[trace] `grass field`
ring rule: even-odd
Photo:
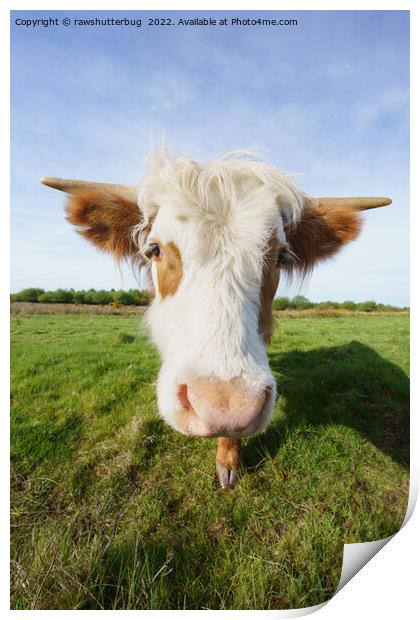
[[[19,314],[12,318],[12,608],[175,609],[273,609],[310,606],[328,599],[335,592],[341,572],[343,543],[373,540],[395,533],[404,518],[408,496],[409,396],[408,373],[408,316],[280,317],[269,353],[279,392],[274,421],[265,433],[245,441],[242,479],[235,489],[227,493],[217,486],[214,475],[215,440],[187,438],[171,430],[157,417],[154,384],[160,362],[139,325],[139,317],[125,316]]]

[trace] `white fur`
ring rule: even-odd
[[[259,331],[259,300],[265,247],[272,232],[276,230],[281,241],[285,241],[284,224],[298,221],[302,212],[304,196],[289,177],[268,164],[234,155],[221,157],[203,166],[184,158],[173,158],[164,153],[153,157],[139,196],[139,203],[144,215],[144,223],[136,231],[140,250],[147,241],[145,234],[149,221],[153,222],[148,238],[159,241],[163,245],[173,241],[178,248],[182,258],[183,276],[176,293],[163,298],[159,295],[155,270],[152,266],[152,275],[157,294],[146,315],[153,339],[163,358],[158,383],[158,399],[160,414],[179,431],[175,416],[180,407],[177,397],[177,386],[196,377],[216,376],[225,381],[240,376],[257,394],[270,385],[271,391],[261,422],[261,429],[270,421],[275,394],[275,383],[270,371],[265,347]]]

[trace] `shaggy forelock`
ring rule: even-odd
[[[226,268],[226,263],[238,258],[237,254],[242,252],[245,270],[252,263],[261,262],[269,235],[281,217],[284,225],[291,227],[300,219],[303,210],[304,194],[294,183],[290,175],[281,172],[271,165],[250,157],[245,153],[228,153],[205,164],[200,164],[188,158],[171,156],[167,153],[161,153],[151,157],[148,171],[139,194],[139,203],[144,215],[144,222],[134,231],[140,248],[144,243],[151,223],[161,207],[169,207],[173,216],[179,220],[190,219],[197,223],[201,257],[205,260],[216,251],[219,255],[219,264],[222,269]]]

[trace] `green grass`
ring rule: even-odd
[[[329,598],[337,588],[341,570],[343,543],[377,540],[396,532],[405,516],[408,490],[408,319],[407,315],[323,318],[279,318],[269,354],[280,395],[271,426],[263,435],[247,439],[244,446],[242,480],[232,492],[220,490],[214,479],[215,440],[187,438],[171,430],[157,416],[154,384],[159,364],[155,351],[139,328],[137,317],[80,315],[21,315],[12,318],[12,608],[201,609],[272,609],[311,606]]]

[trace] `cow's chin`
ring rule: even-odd
[[[177,411],[172,422],[172,426],[178,431],[186,435],[206,438],[219,437],[228,437],[237,438],[254,435],[264,430],[271,420],[273,413],[273,409],[275,397],[274,390],[270,388],[266,393],[263,406],[257,417],[253,420],[244,428],[235,428],[230,425],[228,417],[224,424],[215,428],[209,426],[200,418],[192,407],[182,408]]]

